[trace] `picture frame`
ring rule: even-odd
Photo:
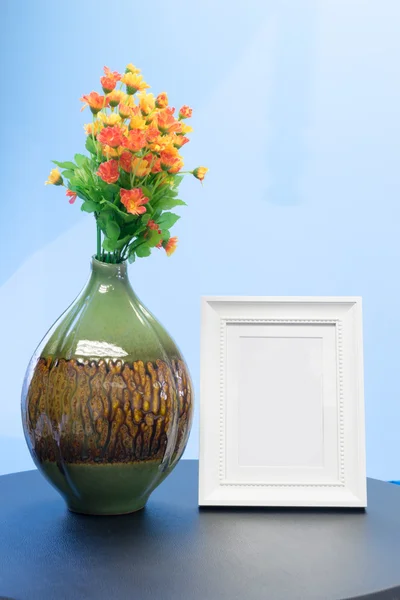
[[[213,297],[202,297],[200,423],[199,506],[366,507],[366,488],[362,316],[362,300],[358,297]]]

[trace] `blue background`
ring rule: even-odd
[[[80,96],[97,88],[103,65],[120,70],[130,61],[141,67],[154,92],[168,91],[172,105],[188,104],[194,107],[194,134],[184,153],[188,167],[204,164],[211,168],[204,187],[191,178],[184,182],[181,196],[190,204],[174,230],[180,239],[180,250],[169,260],[161,252],[130,267],[132,282],[138,294],[174,336],[187,359],[198,391],[199,377],[199,307],[201,295],[363,295],[364,304],[365,380],[367,428],[367,474],[391,480],[400,475],[399,341],[400,337],[399,233],[400,201],[399,161],[400,117],[400,48],[398,0],[284,0],[131,2],[121,0],[110,3],[91,0],[66,2],[2,0],[2,69],[1,226],[0,317],[1,321],[0,474],[32,467],[20,426],[19,397],[25,367],[40,338],[83,286],[95,246],[95,227],[91,216],[81,213],[78,204],[70,206],[61,190],[42,186],[50,168],[50,159],[67,160],[84,148],[83,126],[90,112],[80,113]],[[198,414],[185,457],[198,456]]]

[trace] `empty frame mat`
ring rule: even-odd
[[[366,499],[361,302],[359,298],[232,298],[203,298],[202,329],[200,467],[199,505],[318,506],[365,507]]]

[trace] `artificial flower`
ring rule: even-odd
[[[173,109],[167,108],[160,111],[157,115],[157,126],[160,132],[165,134],[167,133],[180,132],[183,125],[175,119],[173,115]]]
[[[108,99],[104,96],[99,95],[97,92],[91,92],[90,94],[82,96],[80,100],[85,103],[84,104],[81,110],[83,110],[89,104],[90,109],[93,114],[97,114],[100,110],[108,104]]]
[[[125,139],[122,131],[120,127],[114,126],[109,126],[111,127],[106,127],[101,130],[97,137],[98,141],[103,144],[107,145],[114,148],[123,144]]]
[[[137,157],[133,157],[132,162],[132,172],[136,177],[141,178],[147,176],[150,172],[151,168],[148,162],[143,158]]]
[[[186,105],[184,105],[180,108],[179,113],[179,118],[182,119],[190,118],[192,115],[193,109]]]
[[[104,93],[108,94],[112,92],[115,88],[117,83],[117,80],[112,77],[103,76],[100,80]]]
[[[156,230],[159,234],[161,234],[161,230],[158,224],[152,220],[149,220],[147,224],[148,228],[152,230]]]
[[[114,158],[119,158],[125,150],[122,146],[115,148],[111,148],[113,147],[106,145],[101,146],[102,153],[107,159]]]
[[[145,131],[145,133],[146,139],[148,143],[150,143],[154,142],[159,138],[160,134],[157,128],[152,126]]]
[[[141,130],[137,129],[132,129],[124,139],[123,143],[124,147],[134,152],[138,152],[139,151],[146,146],[146,139],[145,135]]]
[[[133,65],[134,64],[130,63],[126,66],[126,70],[125,73],[131,72],[129,73],[137,74],[141,72],[141,70]]]
[[[148,94],[144,91],[139,94],[139,105],[142,115],[146,116],[150,114],[155,108],[155,101],[154,96],[152,93]]]
[[[131,152],[127,151],[124,151],[121,155],[119,159],[120,165],[122,169],[126,172],[130,173],[132,170],[132,156]]]
[[[112,78],[118,81],[121,79],[121,75],[120,73],[116,71],[112,71],[106,66],[105,65],[103,69],[106,77]]]
[[[98,118],[104,126],[112,126],[110,127],[117,125],[121,123],[121,119],[120,115],[116,113],[112,113],[108,115],[102,112],[98,113]]]
[[[77,195],[78,194],[68,189],[66,193],[66,195],[69,199],[69,203],[72,204],[76,201]]]
[[[163,109],[167,107],[168,105],[168,97],[166,92],[163,92],[159,94],[156,99],[156,107],[160,109]]]
[[[205,176],[208,171],[208,168],[204,167],[200,166],[202,167],[195,168],[192,172],[193,175],[202,182],[204,180]]]
[[[166,171],[174,174],[178,172],[182,168],[184,163],[182,158],[179,154],[176,148],[170,147],[160,153],[160,158],[161,168]]]
[[[173,144],[175,148],[180,149],[182,146],[190,141],[189,138],[188,138],[184,136],[175,136],[173,142]]]
[[[105,162],[100,165],[98,169],[97,174],[102,180],[109,184],[115,183],[119,177],[119,166],[117,161],[112,159]]]
[[[180,123],[180,129],[177,133],[177,135],[184,135],[193,131],[193,128],[185,123],[181,122]]]
[[[45,184],[46,185],[52,184],[53,185],[62,185],[63,183],[63,179],[60,172],[59,172],[58,168],[53,168],[55,169],[52,169]]]
[[[122,103],[125,98],[125,93],[121,90],[113,90],[107,97],[110,106],[114,108],[115,107]]]
[[[156,156],[150,153],[142,157],[148,162],[149,168],[150,166],[151,173],[155,174],[160,172],[162,171],[160,159]]]
[[[178,237],[174,236],[176,237],[170,237],[168,241],[162,244],[166,252],[167,256],[171,256],[175,251],[177,247],[178,239]]]
[[[118,107],[119,114],[122,119],[124,119],[129,118],[132,114],[132,107],[131,107],[124,103],[120,103]]]
[[[93,135],[96,137],[99,132],[102,128],[102,124],[98,121],[94,121],[96,122],[86,124],[84,125],[84,129],[87,135]]]
[[[136,72],[129,71],[129,72],[124,74],[121,79],[122,82],[126,84],[127,92],[129,95],[135,94],[137,91],[141,91],[145,89],[150,87],[143,79],[143,75],[140,75]]]
[[[131,110],[131,117],[129,125],[130,129],[146,129],[146,122],[142,115],[139,107],[133,107]]]
[[[143,193],[142,188],[135,188],[128,190],[121,188],[120,192],[121,202],[125,207],[128,213],[135,215],[140,215],[146,213],[146,208],[144,205],[150,200]]]

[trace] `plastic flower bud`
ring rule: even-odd
[[[63,185],[63,179],[60,172],[59,172],[58,168],[54,168],[56,169],[52,169],[45,184],[46,185],[50,185],[48,184],[60,186],[58,185]]]

